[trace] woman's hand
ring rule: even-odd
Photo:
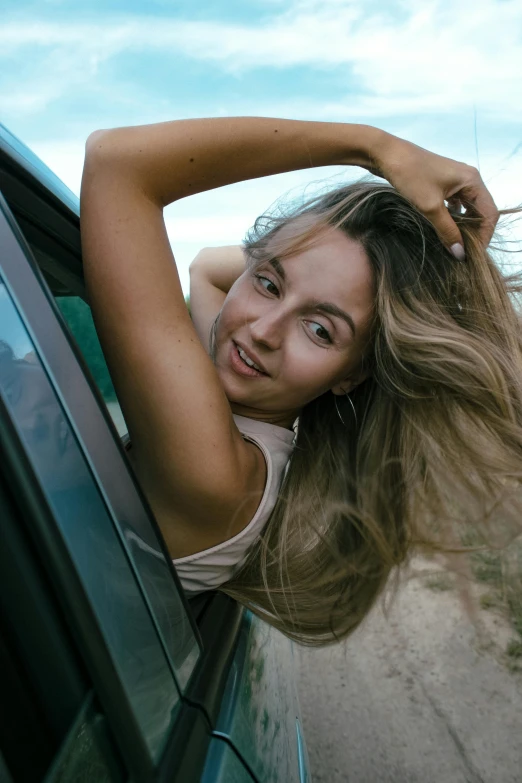
[[[473,167],[430,152],[414,144],[385,133],[379,145],[372,148],[372,162],[366,169],[386,179],[418,208],[432,222],[442,241],[456,257],[462,259],[464,255],[463,241],[459,230],[444,201],[455,207],[463,206],[470,214],[481,218],[480,235],[485,247],[489,244],[497,222],[499,214],[491,195],[485,186],[477,169]]]

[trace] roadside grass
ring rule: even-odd
[[[479,599],[481,607],[486,610],[494,610],[499,611],[507,617],[516,635],[508,642],[505,652],[508,659],[508,668],[513,671],[521,671],[522,661],[522,539],[519,537],[509,546],[502,550],[488,550],[473,552],[468,555],[472,574],[477,582],[489,588]],[[465,545],[472,545],[476,542],[464,541]]]
[[[481,608],[485,609],[489,609],[502,608],[503,604],[502,599],[496,594],[492,592],[488,592],[481,595],[479,601]]]
[[[522,639],[514,638],[508,642],[506,649],[507,665],[510,672],[522,672]]]
[[[478,598],[480,608],[503,615],[509,622],[515,635],[507,644],[504,651],[508,668],[512,671],[522,672],[522,536],[518,536],[507,548],[497,550],[485,547],[477,551],[471,552],[467,555],[471,574],[477,584],[486,589]],[[435,592],[449,591],[456,587],[455,575],[445,570],[440,573],[432,573],[426,576],[423,581],[425,587]],[[467,533],[460,538],[463,546],[480,547],[480,540],[474,534]]]
[[[470,554],[471,568],[474,577],[480,582],[489,584],[494,588],[503,592],[503,580],[502,557],[501,553],[494,551],[486,551],[484,552],[478,552]]]
[[[454,586],[454,582],[451,574],[444,573],[442,574],[436,574],[425,579],[424,585],[435,592],[440,592],[452,590]]]
[[[513,638],[508,644],[506,650],[507,655],[513,658],[522,658],[522,640],[517,639]]]

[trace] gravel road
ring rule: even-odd
[[[464,612],[454,590],[434,591],[417,578],[403,587],[396,604],[387,620],[378,608],[346,643],[322,650],[296,649],[302,716],[314,783],[522,783],[522,673],[509,672],[503,651],[509,639],[515,636],[505,620],[489,611],[481,611],[484,632],[480,638]]]

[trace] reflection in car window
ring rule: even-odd
[[[102,632],[153,759],[158,759],[175,720],[179,697],[173,673],[132,567],[107,508],[100,494],[70,425],[25,328],[4,287],[0,281],[0,394],[10,413],[53,513],[58,527],[96,614]]]
[[[167,567],[164,556],[157,543],[155,533],[147,543],[137,531],[131,531],[126,524],[124,533],[131,556],[137,568],[138,577],[150,601],[167,649],[175,669],[178,683],[183,690],[186,686],[199,656],[199,647],[172,576]],[[57,304],[79,346],[99,389],[103,396],[120,436],[125,436],[127,429],[96,332],[90,308],[79,296],[56,296]]]
[[[116,395],[105,359],[98,338],[89,306],[79,296],[57,296],[55,300],[87,363],[106,404],[121,437],[127,434],[127,428]]]
[[[92,697],[89,697],[56,758],[53,767],[46,777],[46,783],[94,783],[118,783],[123,780],[123,775],[112,758],[108,758],[109,749],[108,744],[100,741],[97,731],[97,720],[100,716],[96,714],[92,704]]]

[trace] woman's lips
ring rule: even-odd
[[[235,343],[231,342],[230,361],[232,368],[236,373],[245,377],[267,377],[266,373],[261,372],[246,364],[239,355],[238,349]]]

